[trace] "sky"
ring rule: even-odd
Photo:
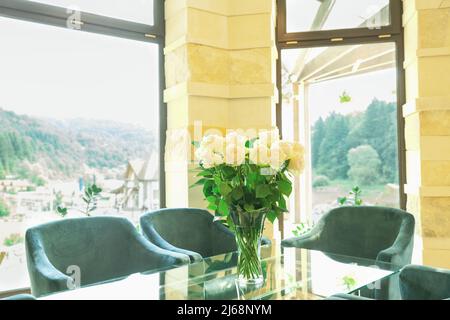
[[[13,111],[17,113],[41,117],[61,119],[82,118],[108,120],[133,124],[156,132],[159,120],[158,112],[159,106],[158,47],[154,44],[118,38],[0,17],[0,108]]]

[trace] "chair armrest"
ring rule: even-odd
[[[148,223],[141,221],[141,227],[146,238],[154,245],[160,248],[175,254],[180,254],[188,257],[188,263],[191,262],[191,263],[200,261],[204,258],[201,255],[195,252],[176,247],[172,245],[162,238],[154,228],[153,226]]]
[[[320,238],[321,230],[317,228],[315,228],[299,237],[290,238],[283,240],[282,239],[281,245],[284,247],[292,248],[293,247],[297,248],[301,248],[313,250],[321,250],[321,240]]]
[[[133,233],[137,246],[143,250],[140,252],[134,252],[138,255],[136,256],[139,260],[140,255],[145,255],[149,257],[157,262],[156,268],[168,265],[179,266],[186,264],[189,264],[190,260],[189,255],[181,250],[172,250],[160,247],[150,242],[143,236],[137,232]],[[174,249],[179,249],[168,244],[167,247],[170,247]]]
[[[377,257],[377,261],[385,262],[397,265],[398,266],[404,266],[410,264],[411,262],[412,253],[414,240],[414,220],[405,220],[400,229],[399,234],[396,239],[392,246],[383,250],[378,253]]]
[[[73,283],[73,278],[56,269],[49,260],[41,244],[39,235],[35,234],[31,231],[26,233],[27,241],[27,262],[31,281],[32,293],[35,297],[39,297],[48,294],[61,291],[65,291],[71,289],[69,284]]]

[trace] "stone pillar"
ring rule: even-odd
[[[189,189],[189,185],[195,181],[189,170],[192,166],[193,152],[190,142],[200,139],[207,131],[224,133],[229,129],[269,129],[275,126],[276,79],[275,14],[275,0],[166,0],[166,45],[165,52],[166,84],[167,88],[164,95],[168,110],[168,128],[166,148],[166,199],[168,207],[205,207],[200,189]]]
[[[407,161],[407,183],[406,190],[408,197],[408,210],[416,215],[419,231],[423,240],[422,258],[424,264],[440,267],[450,268],[450,90],[450,0],[404,0],[405,52],[406,90],[407,102],[404,108]]]

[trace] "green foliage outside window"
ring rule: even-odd
[[[362,146],[370,146],[378,156],[380,163],[375,159],[374,152],[369,151],[369,158],[372,159],[371,166],[376,168],[378,172],[377,183],[399,183],[398,176],[397,122],[397,107],[395,103],[389,103],[375,99],[363,113],[353,113],[346,115],[332,113],[325,119],[319,118],[313,126],[312,135],[312,164],[315,175],[326,175],[331,181],[353,179],[357,176],[363,176],[362,180],[353,182],[362,186],[366,183],[373,183],[364,178],[365,173],[348,176],[352,166],[349,162],[349,151]],[[359,171],[355,169],[351,172]]]
[[[12,247],[13,246],[24,242],[24,239],[20,234],[16,233],[15,234],[11,234],[11,235],[4,239],[4,245],[8,247]]]
[[[2,217],[6,217],[10,215],[10,211],[5,202],[1,199],[0,200],[0,218]]]
[[[363,199],[361,198],[362,192],[362,191],[359,186],[355,186],[349,193],[349,195],[344,197],[338,198],[338,201],[339,205],[344,206],[362,206],[363,204]]]

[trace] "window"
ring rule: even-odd
[[[43,223],[60,219],[90,215],[116,215],[128,217],[135,224],[143,212],[164,206],[163,175],[161,145],[164,141],[165,123],[162,101],[162,87],[161,52],[162,36],[148,37],[142,36],[141,41],[134,40],[136,36],[125,37],[123,33],[116,37],[113,29],[107,35],[70,28],[55,27],[49,23],[37,23],[39,15],[35,14],[36,23],[1,16],[3,9],[0,5],[0,71],[0,293],[29,287],[24,244],[24,236],[27,228]],[[92,201],[83,199],[86,190],[94,185],[102,190]]]
[[[153,12],[154,0],[29,0],[29,1],[42,3],[66,8],[70,8],[89,13],[135,22],[152,25],[154,22],[154,14]]]
[[[287,32],[299,32],[329,30],[335,30],[353,28],[378,28],[390,25],[390,15],[389,0],[327,0],[323,1],[315,0],[286,0],[287,26]]]
[[[401,69],[403,45],[401,32],[395,33],[396,29],[382,29],[388,26],[399,26],[401,14],[397,1],[360,1],[349,7],[349,0],[335,1],[282,0],[279,8],[278,33],[280,55],[278,84],[281,92],[278,110],[278,122],[284,138],[299,141],[306,147],[306,168],[304,174],[295,181],[295,190],[290,205],[290,214],[284,218],[284,237],[291,237],[293,230],[301,223],[315,224],[328,210],[341,205],[356,205],[361,199],[363,204],[405,208],[406,202],[403,186],[405,182],[403,123],[401,108],[404,103],[404,81]],[[379,16],[379,29],[362,28],[367,17],[361,14],[370,5],[377,5]]]

